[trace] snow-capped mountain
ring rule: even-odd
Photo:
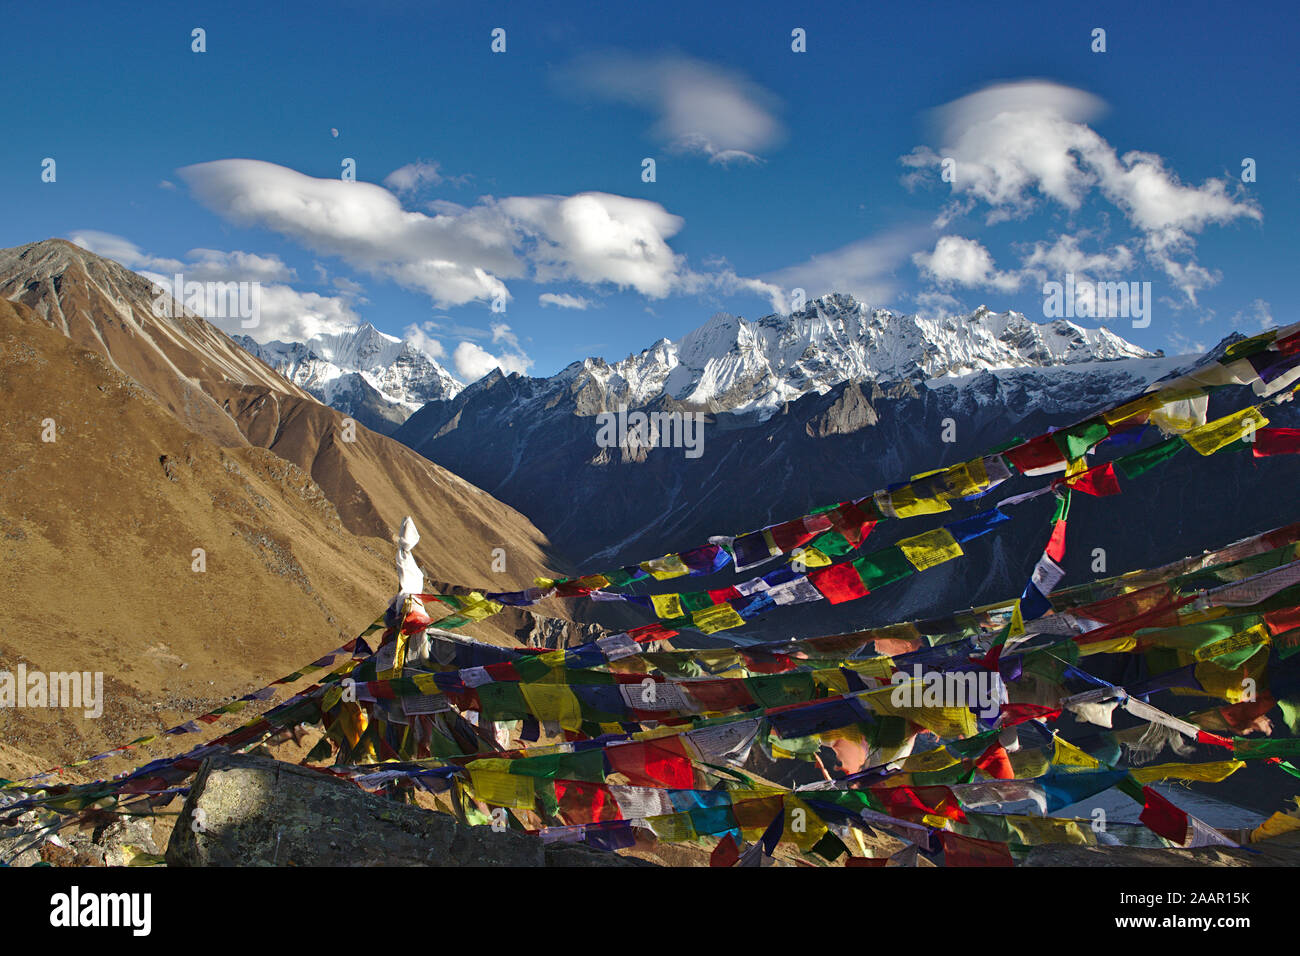
[[[465,387],[439,364],[409,342],[381,332],[366,323],[348,332],[318,336],[305,342],[257,342],[247,336],[235,336],[236,342],[288,379],[327,404],[355,418],[365,426],[388,435],[425,402],[452,399]]]
[[[1104,329],[1088,329],[1063,321],[1036,323],[1015,312],[996,314],[983,308],[959,319],[933,319],[868,308],[846,295],[827,295],[791,315],[772,315],[752,321],[720,313],[676,342],[664,341],[614,364],[591,357],[545,379],[492,372],[449,400],[430,402],[408,419],[392,437],[463,475],[524,511],[583,564],[621,559],[718,533],[720,528],[751,528],[827,501],[858,495],[938,463],[937,456],[980,451],[1019,430],[1065,423],[1147,385],[1189,360],[1149,353]],[[625,406],[653,411],[701,411],[708,417],[703,455],[693,460],[676,447],[600,447],[595,416]],[[946,445],[937,440],[946,419],[959,422],[959,442]],[[764,482],[761,497],[752,490],[756,474]]]
[[[765,420],[784,403],[811,392],[823,394],[841,381],[919,381],[1000,369],[1054,366],[1152,356],[1106,329],[1088,329],[1064,320],[1038,324],[1015,312],[996,314],[982,307],[964,318],[933,319],[870,308],[850,296],[832,294],[811,301],[805,309],[789,315],[773,314],[751,321],[722,312],[675,343],[666,339],[615,364],[594,357],[570,366],[553,378],[578,398],[579,414],[590,414],[622,404],[637,408],[663,397],[678,407],[714,411],[753,412]]]

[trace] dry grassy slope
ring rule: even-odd
[[[86,754],[199,711],[283,674],[356,633],[380,612],[393,587],[387,542],[357,538],[346,531],[333,506],[302,471],[260,448],[223,449],[178,423],[147,391],[109,365],[100,353],[80,348],[18,306],[0,300],[0,528],[0,667],[11,670],[22,660],[32,669],[103,671],[107,701],[104,718],[94,722],[63,710],[0,710],[0,742],[62,759]],[[206,550],[206,572],[192,571],[192,549]],[[57,423],[57,441],[41,441],[43,419]]]
[[[342,441],[343,415],[321,404],[235,344],[229,337],[201,318],[188,314],[173,319],[153,315],[154,292],[149,280],[63,240],[48,240],[0,252],[0,296],[30,305],[35,312],[76,343],[103,353],[116,367],[154,394],[181,422],[225,448],[260,444],[309,473],[339,511],[345,527],[354,534],[390,540],[405,514],[413,515],[423,539],[415,554],[433,579],[501,590],[530,585],[535,576],[572,570],[562,558],[550,552],[546,539],[523,515],[394,441],[357,426],[355,442]],[[492,572],[492,548],[507,548],[506,572]]]
[[[27,282],[4,271],[24,250],[0,251],[0,290],[19,299],[0,303],[0,669],[91,670],[105,673],[105,717],[94,722],[68,710],[0,710],[0,776],[16,775],[18,751],[43,766],[78,758],[193,716],[280,676],[355,635],[380,613],[395,587],[392,534],[404,513],[414,514],[423,536],[416,558],[437,579],[513,589],[553,567],[542,536],[522,515],[388,439],[358,428],[356,444],[338,442],[341,416],[288,386],[201,319],[193,349],[170,331],[144,327],[108,305],[95,257],[64,243],[39,243],[45,277]],[[516,631],[536,628],[532,617],[513,609],[470,630],[480,638],[514,643]],[[507,573],[490,573],[491,548],[507,546]],[[122,287],[133,274],[109,262],[104,274]],[[207,572],[191,571],[193,548],[206,549]],[[57,422],[57,442],[41,442],[42,420]],[[237,354],[228,362],[216,348],[224,341]],[[22,304],[29,295],[46,314]],[[250,427],[251,446],[235,421]]]
[[[346,528],[357,535],[388,536],[407,513],[415,519],[422,538],[416,553],[426,571],[436,579],[500,590],[507,580],[518,586],[530,586],[533,578],[565,562],[549,553],[546,538],[516,511],[462,479],[387,438],[356,425],[353,442],[344,441],[343,415],[315,401],[284,395],[260,387],[224,385],[213,390],[248,439],[307,471],[336,505]],[[492,571],[494,547],[506,550],[506,575]]]

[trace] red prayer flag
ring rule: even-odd
[[[1045,549],[1045,554],[1058,564],[1064,560],[1067,523],[1066,519],[1060,519],[1055,522],[1053,530]]]
[[[842,534],[852,547],[858,548],[874,527],[875,523],[871,516],[854,502],[844,502],[826,514],[833,527]]]
[[[864,597],[870,593],[864,584],[860,575],[851,562],[847,562],[837,565],[833,565],[810,572],[809,579],[816,589],[832,604],[838,604]]]
[[[981,840],[972,836],[964,836],[945,831],[939,835],[944,845],[944,866],[1016,866],[1006,843],[996,843],[991,840]]]
[[[788,552],[807,543],[816,535],[808,530],[802,517],[779,524],[768,529],[775,543],[782,552]]]
[[[1014,779],[1014,772],[1007,752],[1001,744],[995,741],[975,762],[975,766],[993,779]]]
[[[1015,865],[1007,844],[960,835],[944,830],[940,835],[944,852],[944,866],[971,867],[1010,867]]]
[[[712,712],[722,712],[734,709],[753,707],[756,702],[742,679],[716,679],[691,681],[680,686],[688,697],[693,698],[702,710]]]
[[[1001,709],[1004,719],[1001,726],[1006,727],[1037,719],[1055,720],[1061,713],[1061,709],[1054,709],[1046,706],[1028,703],[1010,703],[1002,705]]]
[[[1109,496],[1121,493],[1113,462],[1108,462],[1103,465],[1092,468],[1073,478],[1066,481],[1067,485],[1073,489],[1094,496]]]
[[[1139,817],[1140,821],[1155,833],[1180,845],[1184,844],[1187,838],[1188,820],[1186,813],[1177,807],[1149,786],[1143,786],[1144,808]]]
[[[1214,734],[1200,729],[1197,734],[1197,739],[1198,743],[1219,746],[1231,750],[1235,749],[1233,741],[1220,735]]]
[[[692,764],[679,737],[667,737],[656,740],[637,742],[606,747],[605,754],[613,771],[623,773],[634,786],[644,786],[689,789],[694,788],[694,774]]]
[[[1279,609],[1264,613],[1264,619],[1271,634],[1275,637],[1300,627],[1300,606]]]
[[[663,640],[679,635],[678,631],[664,627],[661,623],[656,622],[632,629],[627,632],[628,636],[639,643],[646,643],[657,640]]]
[[[1044,435],[1003,453],[1004,457],[1010,460],[1017,470],[1024,474],[1039,474],[1055,470],[1066,463],[1065,457],[1050,435]]]
[[[591,824],[596,822],[617,820],[621,818],[621,811],[610,789],[603,784],[557,779],[554,784],[559,816],[569,825]]]
[[[727,867],[734,866],[739,860],[740,854],[732,834],[728,832],[714,849],[710,856],[709,867]]]
[[[1267,427],[1256,430],[1252,453],[1254,457],[1264,457],[1283,454],[1293,454],[1300,453],[1300,429],[1275,427]]]
[[[869,788],[885,807],[885,812],[892,816],[914,822],[921,822],[921,818],[926,815],[940,816],[959,822],[966,822],[966,817],[953,793],[947,786],[913,786],[876,787]]]

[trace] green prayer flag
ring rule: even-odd
[[[1114,463],[1126,478],[1133,479],[1174,456],[1187,445],[1178,435],[1171,437],[1148,448],[1117,458]]]
[[[1109,436],[1109,430],[1104,421],[1098,418],[1053,433],[1052,437],[1057,446],[1069,460],[1077,459],[1089,448]]]
[[[852,564],[859,574],[866,588],[871,591],[906,577],[915,572],[914,566],[909,562],[901,549],[896,546],[892,546],[854,560]]]

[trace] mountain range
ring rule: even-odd
[[[970,315],[936,319],[869,308],[848,296],[831,294],[814,300],[807,308],[788,315],[771,314],[753,321],[721,312],[676,342],[664,338],[640,353],[612,363],[593,357],[573,364],[548,379],[554,390],[572,392],[582,415],[620,406],[641,407],[661,397],[681,408],[754,414],[765,420],[784,403],[811,392],[822,394],[839,382],[923,380],[987,370],[1063,365],[1149,356],[1147,352],[1104,329],[1091,329],[1063,320],[1038,324],[1015,312],[994,313],[982,306]],[[234,341],[302,389],[376,431],[389,435],[425,403],[453,400],[466,386],[416,345],[363,324],[354,329],[297,342],[258,342],[248,335],[235,335]]]

